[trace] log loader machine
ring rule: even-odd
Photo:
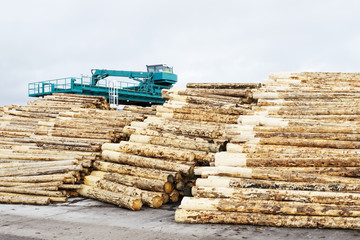
[[[156,65],[147,65],[147,72],[135,71],[108,70],[104,69],[93,69],[91,77],[86,76],[82,76],[79,78],[71,77],[51,80],[31,83],[28,86],[28,95],[31,97],[41,97],[55,93],[67,93],[88,95],[103,96],[108,100],[110,104],[118,105],[122,104],[127,105],[129,104],[143,106],[147,106],[159,104],[163,104],[165,102],[161,96],[161,89],[170,89],[177,81],[177,75],[173,73],[173,68],[163,64],[158,64]],[[137,83],[114,80],[108,77],[121,77],[133,80]]]

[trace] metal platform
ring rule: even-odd
[[[160,104],[162,104],[166,101],[161,98],[161,90],[160,88],[155,91],[146,91],[146,89],[142,89],[139,83],[135,83],[102,79],[98,81],[96,85],[92,85],[92,81],[91,77],[85,76],[79,77],[81,78],[70,77],[38,82],[29,83],[28,88],[28,95],[31,97],[41,97],[55,93],[67,93],[89,95],[104,96],[109,101],[109,87],[114,88],[115,93],[118,97],[118,104],[133,104],[146,106]],[[110,85],[110,82],[115,85],[116,86]]]

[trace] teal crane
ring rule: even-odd
[[[131,104],[143,106],[147,106],[155,104],[162,104],[165,102],[161,97],[161,89],[170,89],[177,81],[177,75],[173,73],[173,68],[163,64],[158,64],[156,65],[147,65],[147,72],[135,71],[108,70],[104,69],[94,69],[91,71],[92,75],[91,77],[83,77],[77,78],[71,77],[32,83],[29,83],[28,93],[30,97],[41,97],[55,93],[68,93],[89,95],[104,96],[108,101],[111,95],[116,95],[118,100],[118,104]],[[108,80],[109,77],[120,77],[132,79],[136,83],[120,81]]]

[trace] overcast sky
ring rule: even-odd
[[[146,64],[165,63],[174,67],[174,71],[178,76],[177,87],[183,87],[190,82],[260,82],[267,77],[270,72],[289,71],[323,71],[360,72],[360,1],[352,0],[297,0],[221,0],[216,1],[206,0],[97,0],[2,0],[0,19],[0,67],[1,73],[0,106],[14,104],[25,104],[29,99],[27,95],[27,83],[90,73],[92,68],[146,71]]]

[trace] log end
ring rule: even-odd
[[[135,199],[137,200],[134,200],[132,205],[132,209],[136,211],[140,210],[142,206],[142,201],[139,199]]]
[[[180,196],[178,191],[177,190],[173,190],[170,194],[170,200],[175,203],[176,201],[177,203],[179,199],[179,195]]]
[[[162,194],[163,205],[164,204],[165,204],[169,202],[170,198],[168,194]]]
[[[164,185],[164,192],[169,194],[170,193],[171,193],[173,189],[173,185],[169,182],[166,182]]]
[[[162,197],[154,197],[152,201],[152,207],[155,208],[159,208],[163,205],[163,201]]]

